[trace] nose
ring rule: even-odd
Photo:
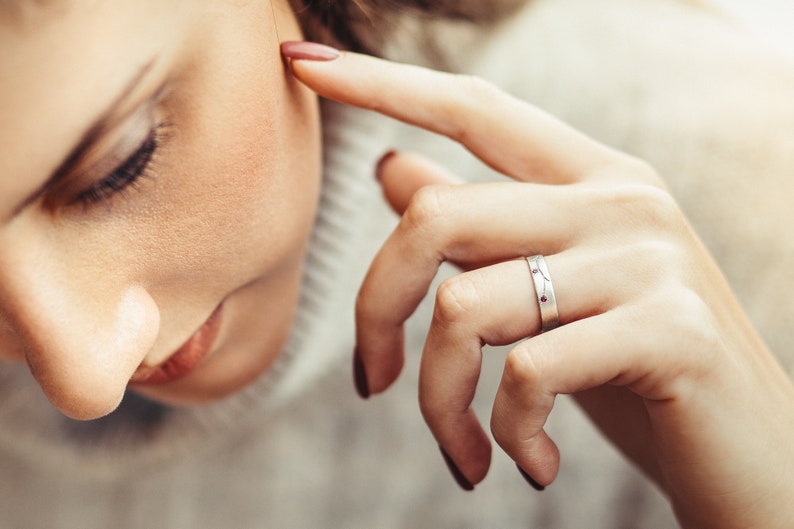
[[[18,270],[3,274],[0,296],[3,310],[22,344],[26,360],[33,375],[52,404],[69,417],[82,420],[94,419],[112,412],[121,402],[129,379],[151,348],[159,330],[159,311],[155,302],[143,287],[134,284],[119,288],[108,284],[91,287],[85,282],[58,280],[58,274],[48,274],[52,267],[44,266],[48,270],[26,271]]]

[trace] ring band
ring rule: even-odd
[[[526,258],[535,290],[541,318],[541,333],[551,330],[559,326],[559,315],[553,287],[547,265],[542,255],[535,255]]]

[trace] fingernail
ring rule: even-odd
[[[375,176],[378,181],[382,180],[383,169],[386,163],[397,154],[397,150],[390,150],[381,156],[376,165],[375,172]]]
[[[313,42],[305,41],[289,41],[281,43],[281,53],[286,57],[293,59],[298,59],[318,61],[328,61],[336,59],[341,55],[340,51],[329,46]]]
[[[461,488],[466,491],[471,491],[475,488],[462,473],[454,462],[442,447],[438,446],[446,464],[454,479]]]
[[[359,396],[363,399],[369,399],[370,393],[366,372],[358,347],[354,348],[353,361],[353,370],[355,387]]]
[[[536,482],[532,477],[517,464],[516,465],[518,470],[521,475],[535,490],[540,491],[544,491],[545,487]]]

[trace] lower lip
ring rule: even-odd
[[[219,330],[221,318],[222,304],[220,304],[209,317],[183,345],[163,363],[133,377],[131,383],[137,385],[159,385],[168,383],[184,377],[190,373],[208,356]]]

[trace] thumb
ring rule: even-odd
[[[382,187],[385,199],[396,213],[402,215],[416,191],[427,185],[438,184],[452,185],[462,183],[462,180],[438,164],[418,154],[405,152],[390,151],[382,156],[376,167],[376,176]]]

